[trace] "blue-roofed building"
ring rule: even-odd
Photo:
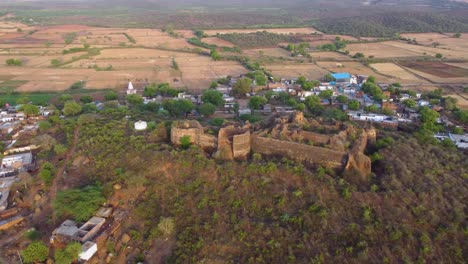
[[[335,73],[331,74],[336,81],[336,83],[350,83],[352,78],[351,74],[347,73]]]

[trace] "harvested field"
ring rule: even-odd
[[[407,51],[419,53],[420,55],[424,55],[425,52],[428,55],[434,56],[438,53],[440,53],[445,57],[449,58],[450,59],[468,59],[468,50],[462,50],[464,51],[456,50],[452,50],[440,48],[436,48],[418,45],[414,45],[399,41],[390,41],[386,42],[382,42],[386,45],[393,47],[402,49]]]
[[[95,65],[101,68],[105,68],[111,65],[113,69],[118,70],[124,70],[129,69],[133,70],[138,69],[167,69],[171,67],[172,63],[172,59],[168,58],[159,58],[157,59],[123,59],[101,60],[96,60],[92,59],[80,60],[67,65],[64,67],[71,68],[91,68]]]
[[[216,37],[209,37],[207,38],[203,38],[202,41],[209,44],[215,45],[221,47],[235,47],[235,45],[230,42],[227,41]]]
[[[259,57],[264,56],[279,57],[290,58],[292,54],[288,51],[282,48],[265,48],[263,49],[255,49],[243,50],[243,54],[248,56],[251,57]]]
[[[320,33],[322,33],[313,28],[274,28],[272,29],[236,29],[214,30],[204,30],[205,34],[212,36],[219,34],[241,33],[250,33],[266,31],[268,32],[280,34],[311,34],[315,32]]]
[[[109,49],[101,51],[101,54],[95,57],[97,59],[153,59],[162,58],[183,57],[196,57],[200,55],[190,53],[178,52],[159,50],[154,49],[132,48],[123,48],[121,49]]]
[[[389,78],[375,72],[370,68],[366,66],[361,63],[352,61],[345,62],[339,63],[335,62],[317,61],[317,65],[331,72],[347,72],[352,74],[371,75],[375,76],[379,82],[392,82],[397,81],[393,78]]]
[[[448,49],[458,51],[464,51],[468,52],[468,34],[462,34],[460,38],[453,37],[454,33],[443,34],[435,33],[420,33],[416,34],[403,34],[402,36],[409,39],[415,39],[420,44],[430,46],[434,43],[440,43],[439,47],[444,49]]]
[[[468,78],[468,69],[457,67],[443,63],[437,62],[402,62],[401,64],[402,66],[426,73],[441,78],[458,78],[462,77]]]
[[[404,67],[406,69],[412,73],[419,77],[424,78],[434,83],[445,84],[459,84],[464,85],[468,83],[468,79],[467,77],[449,78],[443,78],[421,71],[410,68]]]
[[[382,74],[394,77],[395,79],[399,79],[402,80],[402,83],[411,82],[423,83],[427,83],[427,81],[425,81],[419,78],[397,65],[393,63],[375,63],[377,64],[372,64],[371,67],[375,69],[378,72]]]
[[[461,68],[468,69],[468,63],[444,63],[446,64],[457,67]]]
[[[399,47],[391,46],[384,43],[388,42],[381,43],[368,43],[352,44],[348,44],[345,49],[349,51],[349,53],[353,55],[359,52],[363,53],[366,57],[373,56],[376,58],[390,58],[407,57],[411,57],[420,56],[423,54],[414,51],[408,50]]]
[[[351,59],[347,56],[336,52],[310,52],[309,54],[313,59],[320,60],[349,60]]]
[[[330,72],[321,68],[314,64],[306,63],[301,64],[299,63],[281,63],[283,64],[278,64],[262,65],[274,75],[274,76],[289,79],[295,79],[300,76],[304,76],[312,80],[316,80],[322,78],[326,74]]]

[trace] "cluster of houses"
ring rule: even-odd
[[[369,76],[361,75],[355,75],[343,72],[330,74],[335,81],[329,82],[323,82],[307,91],[302,89],[301,85],[297,84],[295,80],[282,79],[280,82],[274,82],[270,81],[266,86],[257,86],[254,81],[250,92],[247,97],[258,94],[261,94],[268,90],[278,93],[283,92],[295,97],[304,102],[308,96],[317,95],[326,90],[331,90],[333,94],[331,103],[328,99],[322,99],[322,104],[326,105],[333,104],[341,108],[346,111],[350,119],[360,122],[377,123],[384,127],[397,128],[399,124],[413,122],[419,119],[419,114],[417,110],[404,105],[403,102],[409,99],[415,100],[419,106],[428,106],[437,111],[441,111],[443,108],[439,106],[431,106],[429,101],[423,99],[421,94],[412,95],[405,93],[398,95],[392,95],[388,89],[390,85],[381,83],[378,84],[387,99],[380,100],[376,100],[362,91],[361,87],[367,80]],[[242,75],[237,78],[232,78],[229,84],[225,85],[220,85],[215,89],[223,94],[224,104],[223,113],[234,113],[235,106],[238,106],[237,115],[251,114],[251,110],[248,106],[248,104],[237,99],[232,96],[232,88],[237,79],[246,76]],[[294,111],[293,107],[285,106],[272,106],[267,103],[259,113],[270,114],[273,112],[288,114]],[[341,104],[334,100],[339,95],[347,97],[349,101],[354,100],[360,103],[360,110],[349,110],[347,104]],[[189,100],[198,105],[201,101],[200,96],[184,93],[179,93],[177,97],[172,99],[185,99]],[[386,114],[380,113],[376,113],[366,112],[364,109],[371,106],[378,109],[387,109]],[[153,102],[161,102],[163,98],[160,97],[156,98],[144,98],[144,103]],[[136,90],[130,81],[126,94],[137,94]],[[144,126],[141,122],[135,124],[135,130],[141,130]],[[464,148],[465,144],[458,144],[454,138],[454,143],[461,148]]]

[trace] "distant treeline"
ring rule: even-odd
[[[405,32],[468,32],[468,23],[464,21],[462,17],[430,13],[412,12],[405,12],[403,13],[378,13],[357,17],[325,19],[320,20],[314,25],[319,30],[331,34],[341,34],[365,37],[393,37],[395,34]]]
[[[251,48],[274,47],[283,42],[293,43],[297,43],[302,42],[302,37],[298,35],[290,34],[278,34],[272,33],[265,31],[260,32],[250,33],[244,33],[219,34],[218,37],[224,40],[228,41],[241,48],[247,49]]]

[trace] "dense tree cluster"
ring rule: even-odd
[[[405,32],[464,32],[468,31],[468,24],[461,19],[454,16],[450,16],[442,14],[419,12],[389,12],[384,13],[361,15],[358,17],[352,17],[321,19],[315,25],[318,30],[331,34],[340,34],[367,37],[394,37],[396,33]]]

